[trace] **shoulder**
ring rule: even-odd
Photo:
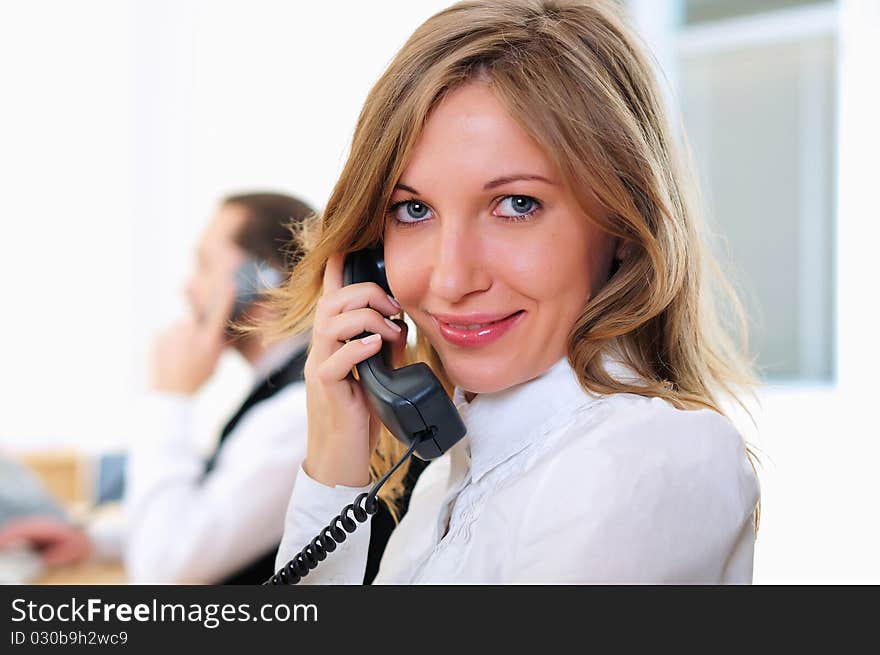
[[[258,402],[245,413],[229,437],[230,446],[242,442],[252,443],[257,442],[279,442],[290,447],[301,441],[305,444],[307,425],[305,383],[296,382],[289,384],[269,398]]]
[[[613,394],[587,408],[555,435],[550,446],[535,463],[534,475],[541,479],[541,492],[533,497],[533,507],[556,502],[561,498],[573,498],[573,512],[586,513],[596,525],[614,521],[619,527],[631,521],[630,530],[662,526],[663,530],[713,524],[719,529],[737,531],[753,512],[759,496],[758,482],[741,435],[729,419],[709,409],[681,410],[659,398],[647,398],[631,394]]]
[[[534,463],[527,535],[523,535],[524,544],[540,542],[542,534],[554,534],[568,542],[583,564],[583,579],[691,581],[722,580],[732,558],[748,559],[753,538],[751,523],[760,490],[741,435],[728,419],[712,410],[679,410],[663,400],[617,393],[593,405],[554,436],[555,445]],[[750,579],[750,565],[737,572],[742,580]]]
[[[746,454],[745,443],[739,431],[728,418],[710,409],[681,410],[662,399],[624,393],[609,395],[577,415],[555,438],[561,456],[552,459],[559,465],[566,461],[573,468],[589,466],[595,461],[619,474],[688,476],[693,484],[710,483],[720,474],[737,477],[743,464],[753,473]]]
[[[242,420],[252,420],[256,417],[285,417],[305,415],[306,390],[304,382],[293,382],[278,391],[270,397],[255,404],[245,415]]]

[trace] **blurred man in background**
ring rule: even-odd
[[[291,223],[300,222],[314,210],[296,198],[274,193],[256,193],[228,197],[222,202],[198,242],[195,268],[185,288],[189,313],[157,336],[153,347],[150,388],[135,428],[137,436],[129,455],[126,474],[125,524],[94,524],[81,528],[52,515],[19,518],[0,528],[0,548],[14,542],[29,542],[46,554],[46,564],[64,564],[95,556],[123,556],[131,583],[258,583],[270,577],[296,472],[305,453],[307,431],[303,377],[309,334],[267,346],[258,334],[239,335],[230,330],[230,319],[246,323],[271,318],[270,310],[258,304],[260,287],[280,284],[301,254],[288,251]],[[207,460],[196,451],[193,436],[194,396],[212,376],[223,351],[235,349],[253,369],[252,389],[221,431],[216,449]]]

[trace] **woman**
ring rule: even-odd
[[[751,582],[759,489],[742,437],[722,414],[719,401],[752,379],[743,359],[716,324],[698,221],[646,59],[610,3],[593,0],[476,0],[460,3],[434,16],[416,31],[371,91],[356,128],[350,156],[319,223],[301,239],[308,251],[283,298],[282,334],[315,326],[306,370],[309,428],[307,455],[294,492],[276,565],[283,566],[348,503],[374,479],[399,458],[402,448],[371,416],[351,369],[391,340],[398,361],[427,361],[448,387],[468,429],[467,437],[426,469],[413,492],[408,512],[389,541],[376,581],[390,583]],[[366,559],[370,524],[364,524],[303,581],[360,583]],[[392,298],[372,282],[342,286],[343,254],[382,242]],[[404,314],[417,326],[417,347],[407,350]],[[392,503],[403,470],[382,490]]]

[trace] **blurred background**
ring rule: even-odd
[[[10,0],[0,5],[0,169],[4,217],[0,225],[2,336],[0,345],[0,449],[51,471],[73,458],[80,465],[50,482],[56,492],[80,500],[93,494],[95,455],[125,448],[127,416],[144,383],[151,335],[184,311],[181,283],[190,269],[196,238],[222,195],[254,188],[292,193],[322,208],[343,163],[360,107],[370,87],[416,25],[451,3],[446,0],[387,0],[324,5],[271,0],[79,0]],[[720,238],[720,256],[748,309],[753,348],[764,382],[753,410],[756,426],[743,416],[738,424],[761,458],[763,511],[755,558],[755,583],[880,582],[877,465],[880,447],[871,409],[878,363],[875,252],[880,235],[876,174],[880,139],[880,0],[628,0],[625,4],[653,54],[672,114],[690,143],[711,225]],[[197,421],[201,447],[208,449],[222,419],[215,407],[233,405],[249,383],[241,361],[230,355],[198,399]]]

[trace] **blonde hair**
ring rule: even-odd
[[[626,243],[626,253],[604,287],[590,299],[570,331],[568,358],[585,390],[608,394],[626,392],[664,399],[679,409],[710,408],[723,414],[719,399],[726,394],[743,404],[738,395],[756,383],[748,356],[744,315],[733,290],[706,249],[696,198],[697,186],[676,150],[649,62],[613,2],[605,0],[466,0],[437,13],[416,30],[372,89],[358,119],[349,157],[321,216],[303,225],[296,238],[306,254],[293,271],[288,287],[274,298],[281,317],[272,327],[277,337],[308,329],[322,286],[322,275],[328,256],[374,245],[382,240],[386,207],[432,108],[452,89],[477,78],[487,83],[517,122],[541,144],[591,221]],[[599,355],[612,348],[643,378],[638,385],[617,381],[604,370]],[[385,431],[371,462],[374,476],[386,471],[404,449]],[[414,348],[408,349],[407,360],[428,362],[450,392],[452,388],[435,351],[421,334]],[[726,298],[741,339],[738,345],[720,321],[715,298]],[[382,498],[391,502],[401,491],[404,468],[384,486]],[[586,213],[591,192],[606,210],[603,217]]]

